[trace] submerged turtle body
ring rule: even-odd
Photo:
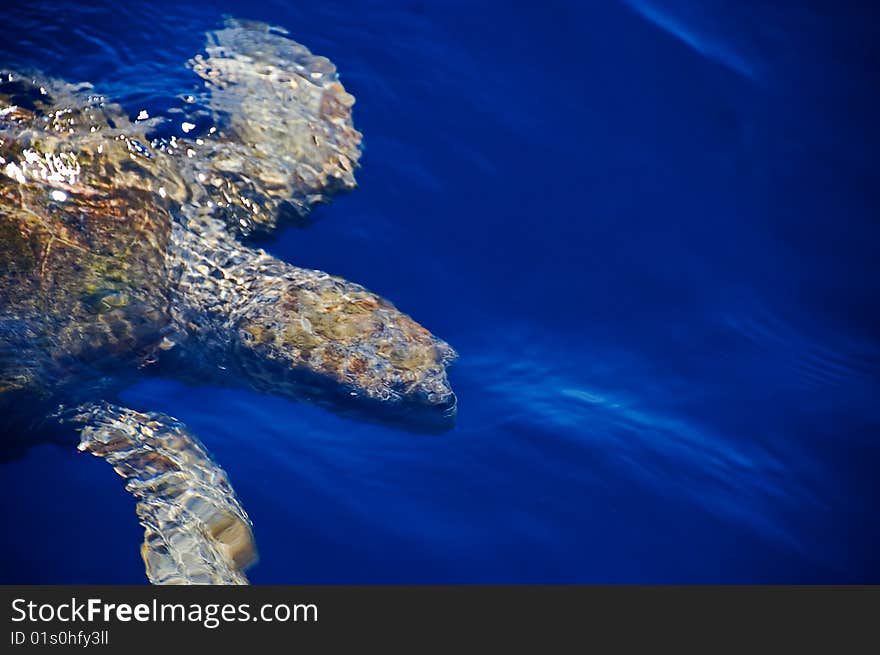
[[[208,110],[213,127],[199,131],[187,120],[171,138],[148,138],[158,121],[130,120],[121,108],[84,86],[4,70],[0,82],[0,414],[10,450],[44,436],[80,432],[80,449],[104,458],[127,480],[146,531],[143,554],[151,582],[246,583],[242,570],[256,559],[250,521],[223,473],[196,437],[172,417],[112,405],[113,396],[140,373],[150,371],[225,384],[243,384],[262,391],[309,400],[371,417],[428,419],[431,426],[449,427],[456,404],[445,373],[454,351],[384,299],[355,284],[319,271],[296,268],[242,242],[241,237],[273,231],[283,219],[307,217],[312,206],[354,186],[361,137],[350,120],[353,100],[338,81],[333,65],[265,24],[231,21],[209,36],[207,51],[189,62],[207,90],[195,100]]]
[[[121,132],[109,139],[109,124],[128,123],[121,111],[95,96],[78,97],[75,87],[55,82],[40,83],[3,72],[0,83],[0,258],[4,266],[0,284],[0,358],[0,389],[52,400],[72,385],[86,387],[95,374],[144,361],[161,341],[161,328],[168,323],[168,278],[165,255],[170,241],[171,219],[168,207],[156,202],[150,185],[170,177],[160,162],[128,157],[139,142]]]

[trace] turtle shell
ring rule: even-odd
[[[84,373],[106,374],[108,368],[148,359],[161,339],[162,328],[168,323],[166,254],[171,230],[170,199],[181,192],[171,165],[151,152],[138,125],[132,125],[120,108],[91,93],[89,88],[0,71],[0,316],[0,394],[30,389],[46,394],[61,385],[82,380]]]

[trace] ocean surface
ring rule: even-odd
[[[158,2],[3,0],[0,64],[27,66],[73,81],[89,81],[132,113],[161,114],[197,83],[184,65],[227,14],[284,26],[294,38],[336,62],[347,90],[356,97],[355,123],[366,139],[358,190],[320,209],[314,225],[287,228],[265,249],[294,264],[338,274],[382,294],[460,352],[450,378],[460,401],[455,429],[429,436],[338,416],[322,408],[255,393],[148,378],[122,393],[127,406],[173,414],[198,434],[226,470],[252,519],[261,559],[248,575],[257,583],[880,583],[880,307],[880,182],[877,171],[880,59],[880,12],[863,4],[777,0],[642,0],[579,2],[380,1]],[[0,465],[2,583],[145,583],[134,502],[105,461],[45,443]]]

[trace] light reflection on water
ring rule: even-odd
[[[484,4],[371,3],[367,9],[329,2],[267,6],[251,17],[284,24],[300,40],[334,60],[357,99],[355,121],[367,142],[359,190],[322,211],[315,226],[286,232],[266,247],[285,260],[347,276],[387,296],[457,348],[462,357],[450,376],[459,399],[459,425],[445,436],[427,437],[345,419],[317,408],[257,394],[150,379],[125,392],[125,403],[177,415],[199,434],[229,473],[254,522],[262,560],[251,576],[255,582],[744,582],[878,581],[876,493],[878,362],[874,236],[860,117],[874,106],[859,94],[855,53],[828,45],[852,20],[764,7],[750,20],[730,3],[639,2],[601,9],[559,3],[543,10]],[[204,30],[216,27],[221,9],[153,3],[104,6],[70,3],[51,16],[37,4],[14,11],[20,35],[0,48],[67,78],[92,81],[132,113],[166,114],[194,84],[180,64],[201,48]],[[42,448],[3,466],[7,519],[22,525],[21,540],[50,538],[31,516],[81,515],[83,550],[113,550],[103,571],[72,553],[22,562],[24,546],[3,560],[0,580],[21,581],[141,581],[133,509],[103,466]],[[15,490],[41,466],[54,485],[23,499]],[[77,500],[112,495],[98,519]]]

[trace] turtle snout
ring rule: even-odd
[[[436,375],[427,377],[420,385],[414,399],[418,404],[425,405],[441,414],[444,418],[454,418],[457,412],[457,398],[448,381],[445,370]]]
[[[454,392],[450,392],[447,397],[435,405],[438,410],[440,410],[442,415],[446,418],[454,418],[457,413],[457,398]]]
[[[409,388],[409,393],[404,394],[404,398],[410,406],[414,406],[441,418],[446,421],[452,421],[458,412],[458,400],[448,380],[446,368],[455,358],[455,351],[443,344],[438,349],[438,360],[434,366],[423,372],[422,378],[416,386]]]

